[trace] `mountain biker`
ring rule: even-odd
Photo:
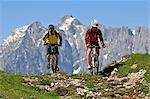
[[[47,46],[47,52],[48,64],[48,68],[50,68],[50,58],[51,52],[50,54],[51,50],[51,46],[52,46],[59,45],[55,47],[56,53],[55,52],[56,60],[56,67],[57,71],[59,71],[58,64],[58,54],[59,54],[58,50],[58,46],[62,46],[62,38],[59,31],[55,29],[54,25],[50,25],[49,24],[48,29],[44,34],[43,38],[44,44],[45,45]],[[58,42],[59,39],[59,44]]]
[[[91,70],[92,69],[91,62],[92,61],[91,58],[91,51],[93,46],[98,46],[96,48],[96,52],[99,57],[99,50],[101,47],[105,47],[103,40],[102,33],[100,29],[98,29],[98,25],[100,25],[96,22],[95,21],[92,25],[87,31],[85,36],[85,40],[87,49],[87,57],[88,69]]]

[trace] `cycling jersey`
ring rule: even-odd
[[[86,45],[87,47],[91,47],[93,45],[99,46],[99,43],[98,45],[99,41],[101,42],[103,42],[102,34],[100,30],[101,29],[92,30],[94,29],[88,29],[88,31],[86,33],[85,39]],[[98,40],[98,39],[99,39],[100,40]]]
[[[45,41],[46,38],[47,40],[47,42],[49,45],[58,44],[59,35],[60,35],[59,31],[55,30],[51,31],[53,32],[48,31],[47,30],[44,34],[43,40]]]

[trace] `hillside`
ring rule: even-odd
[[[99,75],[94,75],[94,76],[87,74],[69,74],[61,72],[54,74],[29,75],[25,75],[13,74],[2,71],[0,71],[0,98],[9,99],[16,99],[20,98],[27,99],[57,99],[62,98],[62,99],[66,98],[73,99],[71,98],[79,99],[84,98],[84,99],[92,97],[99,98],[104,98],[110,99],[108,98],[121,99],[130,99],[130,98],[134,99],[141,98],[148,99],[150,96],[150,55],[142,54],[133,54],[131,55],[122,57],[122,59],[117,61],[115,61],[111,64],[109,65],[100,72]]]

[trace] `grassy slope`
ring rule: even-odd
[[[146,70],[146,72],[144,76],[145,83],[144,81],[143,84],[138,83],[136,87],[136,89],[143,91],[146,95],[150,97],[150,55],[144,54],[133,54],[131,55],[130,55],[128,60],[125,62],[121,63],[121,66],[118,71],[118,76],[122,77],[126,76],[130,73],[135,72],[137,72],[142,69]],[[137,67],[134,69],[133,69],[130,67],[134,64],[137,64]]]
[[[36,99],[38,98],[43,99],[58,99],[59,97],[55,95],[55,94],[51,92],[51,93],[49,92],[37,90],[36,88],[23,85],[22,82],[22,77],[21,75],[17,75],[11,74],[4,72],[0,71],[0,97],[3,97],[5,99],[17,99],[22,97],[24,99],[31,99],[33,97]]]
[[[31,87],[23,85],[22,78],[24,76],[20,75],[17,75],[11,74],[4,72],[0,71],[0,96],[4,98],[7,98],[16,99],[19,97],[25,97],[22,99],[29,99],[33,97],[34,96],[35,98],[50,99],[55,99],[60,98],[53,92],[51,92],[41,91],[34,87]],[[127,73],[137,72],[141,69],[147,70],[146,75],[145,73],[144,77],[146,81],[145,84],[137,84],[139,85],[134,88],[143,92],[149,96],[150,96],[150,88],[146,86],[150,86],[150,55],[132,54],[134,55],[130,55],[129,58],[126,62],[120,63],[121,66],[119,67],[118,74],[119,77],[127,76],[129,74]],[[107,81],[102,79],[102,75],[96,75],[92,76],[88,74],[77,74],[73,75],[69,75],[70,77],[78,79],[82,79],[86,81],[84,82],[82,82],[82,86],[85,86],[92,90],[98,91],[99,90],[103,91],[102,92],[107,88],[108,88],[108,83]],[[36,77],[40,79],[41,79],[42,82],[41,83],[45,84],[49,84],[56,78],[50,78],[50,75],[28,75],[31,77]],[[69,91],[72,96],[76,93],[76,87],[74,86],[70,86],[68,87],[67,87]],[[136,63],[138,65],[137,68],[133,69],[131,69],[131,66]],[[106,95],[112,95],[114,94],[113,91],[108,91]],[[101,86],[97,86],[96,83],[100,81],[102,84]],[[132,97],[133,91],[129,92],[126,94],[131,94]],[[98,80],[99,79],[101,80]]]
[[[144,55],[138,54],[132,54],[134,55],[130,55],[128,60],[125,62],[121,63],[122,66],[119,68],[118,75],[121,77],[126,76],[129,74],[127,73],[137,72],[141,69],[147,70],[146,71],[146,75],[145,73],[144,77],[147,82],[150,82],[150,55],[142,54]],[[137,64],[137,68],[133,69],[131,69],[131,67],[133,64]]]

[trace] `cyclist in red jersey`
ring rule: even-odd
[[[99,46],[96,48],[96,51],[99,57],[99,50],[101,47],[105,47],[103,40],[102,33],[100,29],[98,27],[99,24],[97,23],[93,23],[91,28],[87,30],[85,37],[85,39],[87,50],[87,58],[88,68],[90,71],[91,67],[91,50],[93,45],[95,46]]]

